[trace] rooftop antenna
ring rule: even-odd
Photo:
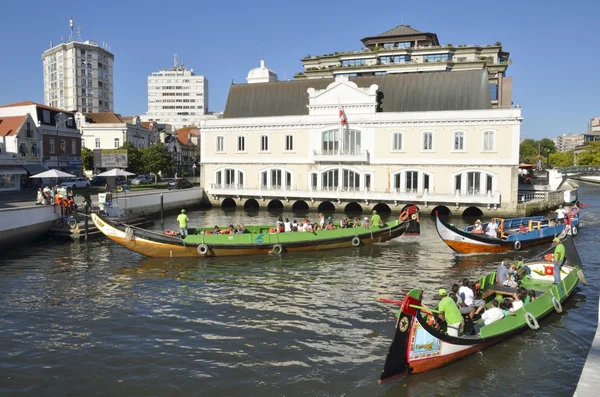
[[[174,68],[177,68],[178,66],[177,55],[178,54],[174,53]]]
[[[70,27],[70,31],[69,42],[72,42],[73,40],[73,36],[74,20],[72,16],[71,15],[69,23]]]
[[[82,41],[81,36],[81,27],[78,27],[77,31],[78,41],[80,42]]]
[[[403,22],[403,0],[400,0],[400,23],[402,26]]]
[[[286,63],[284,59],[283,69],[284,77],[284,81],[287,80],[286,75]]]

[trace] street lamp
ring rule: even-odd
[[[59,160],[60,162],[60,156],[61,150],[57,146],[59,146],[59,127],[61,124],[65,124],[69,121],[73,120],[73,117],[64,118],[65,114],[61,112],[59,113],[58,113],[54,116],[55,122],[56,135],[56,139],[55,150],[59,149],[58,150],[56,157],[56,165],[57,169],[60,169]]]

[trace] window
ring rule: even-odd
[[[422,134],[423,138],[423,142],[422,151],[433,151],[433,132],[425,132]]]
[[[48,110],[43,110],[42,114],[43,118],[43,122],[47,124],[51,123],[50,122],[50,111]]]
[[[285,135],[285,151],[291,152],[289,151],[294,151],[294,139],[293,135]]]
[[[224,152],[224,137],[222,136],[217,136],[216,139],[216,151],[217,153],[221,153]]]
[[[60,142],[60,154],[65,154],[66,152],[66,141],[65,139],[61,139]]]
[[[322,173],[321,178],[321,182],[322,190],[336,190],[339,184],[339,173],[337,169],[334,170],[332,170]]]
[[[398,132],[392,134],[392,151],[402,151],[403,149],[403,134]]]
[[[34,143],[35,144],[32,144],[31,150],[32,158],[38,158],[38,151],[39,153],[38,145]]]
[[[433,55],[424,55],[423,58],[424,62],[439,62],[451,60],[451,56],[448,54],[437,54]]]
[[[371,176],[370,174],[366,174],[365,177],[365,191],[370,191],[371,187]]]
[[[423,191],[425,191],[425,190],[429,192],[430,188],[430,175],[428,174],[423,174]]]
[[[481,174],[480,172],[468,172],[467,175],[467,193],[469,194],[476,195],[480,194],[480,190]]]
[[[118,138],[114,138],[114,148],[119,148],[120,146],[120,139]]]
[[[456,193],[456,191],[460,192],[461,190],[462,174],[461,176],[460,174],[455,176],[454,190]]]
[[[285,170],[277,169],[270,169],[272,170],[263,171],[261,174],[261,189],[275,189],[277,190],[284,189],[288,190],[291,189],[292,179],[291,173]]]
[[[344,169],[342,172],[342,186],[344,190],[348,191],[359,190],[360,186],[360,175],[353,171]]]
[[[77,153],[77,148],[76,141],[75,139],[71,139],[71,153],[72,155],[76,155]]]
[[[323,154],[334,154],[339,148],[339,143],[337,139],[337,130],[329,130],[331,131],[326,131],[322,133],[322,148]]]
[[[100,138],[95,138],[95,148],[100,148],[101,146]]]
[[[483,151],[495,151],[495,132],[493,131],[484,131],[483,134]]]
[[[312,173],[311,176],[311,186],[312,190],[316,190],[318,186],[318,177],[317,173]]]
[[[235,170],[231,169],[225,169],[224,172],[225,185],[230,186],[235,184]]]
[[[361,150],[361,132],[356,130],[344,130],[343,135],[343,154],[348,154],[353,155],[360,154]]]
[[[49,138],[49,153],[51,154],[55,154],[56,149],[55,144],[55,139],[53,138]]]
[[[353,59],[349,60],[342,60],[341,65],[344,66],[361,66],[366,64],[366,60],[364,59]]]
[[[81,138],[81,143],[82,147],[86,147],[85,144],[85,139],[83,138]]]
[[[486,177],[486,193],[491,193],[493,189],[493,179],[492,175],[487,174]]]
[[[269,138],[267,135],[264,135],[260,136],[260,151],[263,152],[268,152],[269,150]]]
[[[493,83],[495,84],[489,84],[490,92],[490,96],[492,101],[497,101],[498,99],[498,84]]]
[[[245,136],[238,136],[237,139],[237,151],[240,152],[244,152],[246,151],[245,144]]]
[[[33,136],[33,132],[31,128],[31,124],[32,123],[28,122],[26,124],[26,137],[28,138],[32,138]]]
[[[455,131],[454,134],[454,143],[453,150],[456,151],[464,151],[464,132],[462,131]]]
[[[406,192],[417,192],[418,190],[418,171],[407,171],[405,177],[406,175]]]

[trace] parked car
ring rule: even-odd
[[[107,182],[107,181],[106,177],[96,175],[92,177],[90,182],[91,186],[104,186]]]
[[[138,176],[131,180],[131,184],[134,185],[149,184],[154,182],[154,178],[150,175],[138,175]]]
[[[90,186],[90,182],[87,178],[79,177],[81,178],[76,178],[70,179],[66,181],[61,184],[61,187],[68,188],[89,188]]]
[[[191,188],[193,187],[192,183],[188,180],[183,178],[178,178],[168,183],[168,190],[175,189],[182,189]]]

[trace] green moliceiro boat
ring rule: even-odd
[[[388,352],[379,383],[384,383],[406,375],[423,372],[441,367],[473,353],[480,351],[517,333],[529,329],[538,329],[541,318],[555,311],[562,312],[562,304],[574,291],[579,281],[585,282],[580,259],[570,234],[563,242],[566,260],[561,270],[561,283],[553,284],[554,278],[553,263],[543,259],[530,261],[525,264],[532,270],[531,276],[524,277],[521,283],[522,287],[536,291],[537,298],[516,311],[514,316],[510,315],[487,325],[476,323],[472,332],[456,337],[450,336],[437,330],[426,321],[425,314],[429,311],[422,304],[423,291],[419,289],[411,290],[400,304],[401,308],[397,316],[394,338]],[[486,301],[486,307],[498,295],[511,296],[518,289],[496,284],[496,271],[478,280],[480,297]]]
[[[96,214],[92,214],[91,218],[97,228],[110,239],[128,249],[150,257],[192,257],[237,256],[260,254],[281,254],[287,252],[311,251],[360,246],[361,245],[384,242],[401,236],[409,225],[409,221],[390,220],[381,227],[376,226],[368,228],[361,227],[339,228],[332,230],[322,230],[311,232],[272,232],[273,226],[247,226],[244,234],[207,234],[212,228],[188,229],[189,235],[183,239],[176,235],[167,235],[103,219]]]

